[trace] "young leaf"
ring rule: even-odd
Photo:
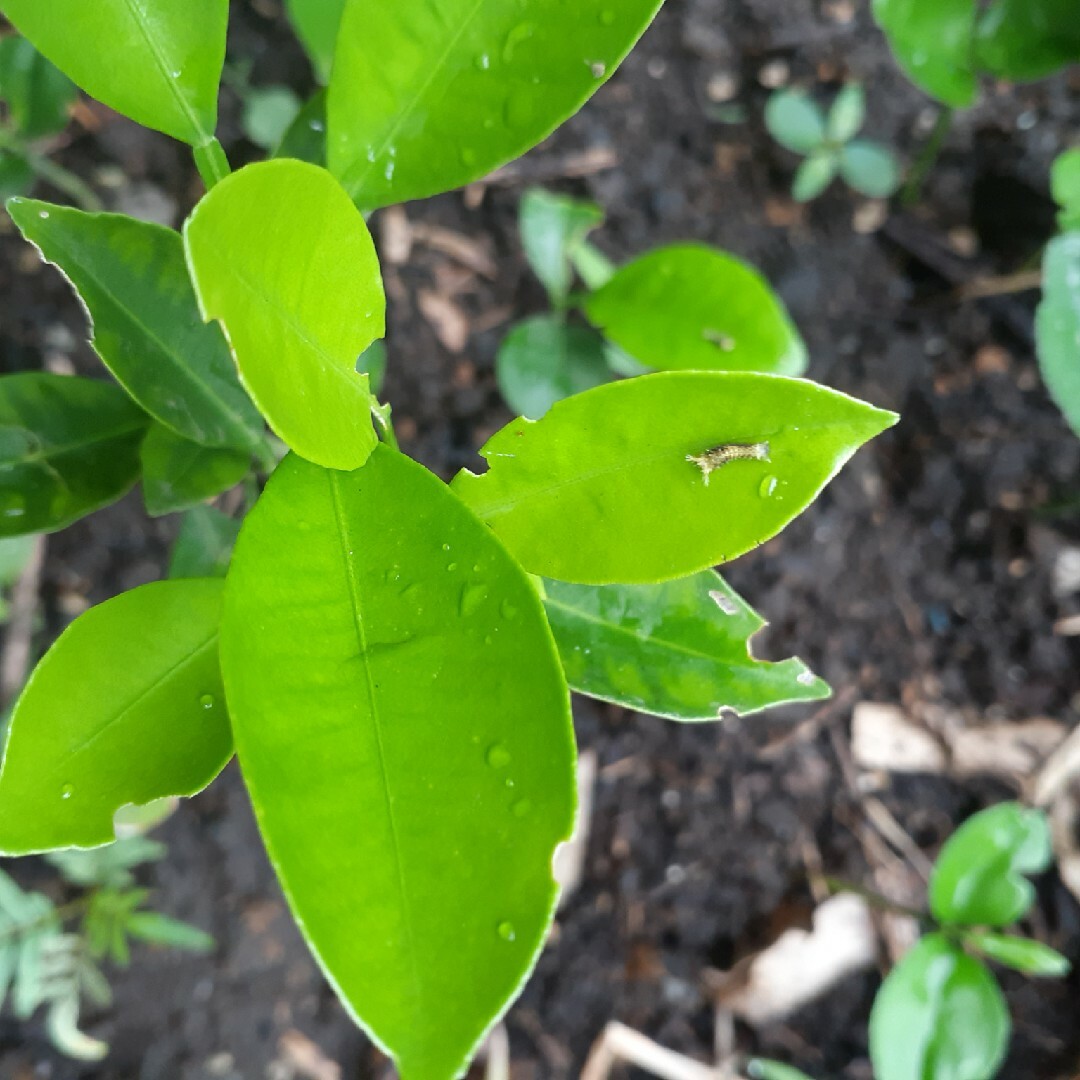
[[[538,315],[517,324],[501,344],[496,361],[496,373],[500,391],[513,411],[533,419],[543,415],[556,401],[611,380],[611,374],[607,365],[603,339],[587,328],[567,324],[564,319],[551,315]]]
[[[151,515],[158,516],[183,510],[232,488],[244,478],[251,466],[251,455],[238,451],[205,447],[182,437],[160,424],[155,424],[148,431],[141,448],[143,492],[147,509]]]
[[[1013,80],[1033,80],[1049,75],[1071,64],[1080,63],[1080,23],[1075,0],[993,0],[979,20],[975,46],[978,65],[997,77]]]
[[[142,804],[167,795],[191,795],[207,787],[231,756],[231,739],[216,651],[223,583],[214,579],[149,583],[88,610],[66,629],[34,670],[14,709],[0,771],[0,852],[20,854],[70,847],[90,847],[114,840],[113,815],[123,804]]]
[[[811,153],[798,167],[792,185],[792,197],[798,202],[809,202],[821,195],[835,179],[840,167],[840,155],[834,148],[826,148]]]
[[[807,92],[799,89],[782,89],[771,94],[766,104],[764,116],[766,127],[775,140],[787,149],[800,154],[808,154],[817,149],[826,138],[826,120],[820,108]]]
[[[4,14],[46,57],[89,94],[141,124],[198,147],[212,140],[216,124],[218,85],[224,59],[229,0],[186,0],[182,5],[170,0],[95,0],[92,4],[82,0],[4,0]]]
[[[969,956],[940,933],[928,935],[910,950],[888,976],[874,1000],[869,1026],[870,1052],[876,1080],[986,1080],[995,1075],[1007,1048],[1010,1026],[1006,1004],[994,977],[983,964]]]
[[[852,82],[845,85],[836,97],[829,112],[827,122],[827,136],[830,141],[841,144],[850,141],[861,129],[865,120],[866,110],[865,91],[859,83]]]
[[[1052,858],[1048,824],[1044,812],[1026,808],[1015,802],[1006,802],[977,813],[968,819],[945,843],[936,861],[929,885],[930,908],[934,917],[943,924],[1002,927],[1013,923],[1027,911],[1034,900],[1034,888],[1024,875],[1038,874],[1046,869]]]
[[[781,302],[762,276],[753,268],[729,254],[698,244],[681,244],[654,250],[619,269],[606,285],[588,297],[583,307],[589,319],[609,338],[647,367],[666,370],[686,369],[759,371],[798,376],[806,370],[807,356],[803,341]]]
[[[854,140],[840,150],[839,161],[841,174],[848,185],[860,193],[872,198],[889,198],[900,185],[900,168],[895,156],[888,147],[866,140]]]
[[[593,203],[549,192],[539,188],[532,188],[522,197],[519,210],[519,228],[526,259],[547,290],[553,304],[560,307],[565,301],[573,281],[570,256],[589,232],[603,223],[604,212]]]
[[[169,567],[169,578],[176,579],[225,576],[241,522],[209,506],[196,506],[186,512],[172,554]]]
[[[966,941],[990,959],[1026,974],[1050,977],[1060,977],[1069,973],[1071,965],[1068,959],[1050,947],[1032,939],[988,931],[975,931],[966,935]]]
[[[611,75],[655,15],[663,0],[577,0],[571,5],[562,0],[446,0],[437,5],[347,0],[337,42],[328,100],[330,168],[356,202],[365,210],[440,193],[480,178],[534,146],[572,115]]]
[[[1080,230],[1074,230],[1052,239],[1046,247],[1043,262],[1043,295],[1036,314],[1036,336],[1037,356],[1042,376],[1054,401],[1061,410],[1073,431],[1080,436]]]
[[[286,0],[287,11],[299,37],[311,59],[319,80],[324,84],[329,81],[338,32],[346,0]]]
[[[743,715],[789,702],[818,700],[829,696],[829,687],[794,657],[777,664],[754,659],[750,652],[750,639],[766,622],[713,571],[704,571],[694,576],[656,585],[587,586],[545,581],[545,606],[569,684],[576,691],[635,710],[684,721],[716,720],[726,708]]]
[[[92,343],[100,358],[133,398],[156,419],[187,438],[205,445],[250,449],[259,443],[264,429],[262,419],[238,381],[234,363],[219,328],[203,324],[185,263],[181,238],[175,231],[117,214],[94,214],[28,199],[10,200],[7,210],[26,239],[65,275],[83,302],[91,325]]]
[[[574,751],[566,687],[536,589],[490,534],[431,473],[383,445],[354,474],[323,470],[292,455],[282,462],[244,525],[229,574],[221,651],[239,758],[267,847],[300,926],[345,1004],[410,1079],[447,1080],[459,1074],[484,1033],[521,987],[545,939],[557,892],[550,872],[553,848],[570,833],[574,801]]]
[[[380,340],[372,343],[361,355],[357,363],[357,371],[368,375],[372,393],[377,395],[381,390],[385,376],[388,357],[385,342]]]
[[[149,420],[118,387],[102,381],[34,372],[0,377],[0,518],[0,536],[55,531],[120,498],[133,485],[139,474],[139,446]]]
[[[978,87],[973,54],[973,42],[978,12],[978,0],[873,0],[873,14],[887,36],[894,55],[910,79],[924,91],[947,105],[963,108],[974,103]]]
[[[130,936],[151,943],[193,952],[210,952],[215,948],[215,942],[212,936],[197,928],[186,923],[152,911],[138,911],[132,913],[126,921],[125,928]]]
[[[70,108],[76,98],[76,89],[69,79],[37,51],[29,41],[16,35],[0,38],[0,97],[7,105],[9,125],[24,138],[35,138],[63,131],[68,121]]]
[[[0,151],[0,202],[6,202],[9,198],[23,195],[31,190],[36,180],[36,174],[28,162],[22,157],[10,152]]]
[[[1051,174],[1051,186],[1054,199],[1062,209],[1059,215],[1059,225],[1063,231],[1080,230],[1080,147],[1075,147],[1060,154],[1053,162]]]
[[[322,167],[326,165],[326,89],[320,89],[300,109],[272,155],[276,158],[292,158]]]
[[[293,90],[284,86],[251,87],[244,96],[244,108],[242,118],[244,133],[251,142],[264,149],[269,150],[279,145],[299,114],[303,104]]]
[[[165,845],[140,836],[119,839],[105,846],[86,850],[60,850],[47,853],[44,859],[57,869],[67,882],[82,888],[104,888],[123,890],[131,888],[134,883],[133,869],[142,865],[160,861],[168,853]]]
[[[276,433],[300,455],[329,468],[350,469],[363,465],[377,441],[369,412],[373,402],[367,376],[356,373],[357,357],[385,331],[385,300],[374,245],[363,219],[340,187],[324,169],[297,161],[282,159],[248,166],[219,183],[203,198],[183,228],[190,269],[205,318],[221,320],[232,347],[242,381]]]
[[[519,418],[494,435],[481,450],[490,467],[480,476],[464,470],[452,481],[455,492],[484,520],[528,571],[560,580],[588,584],[657,582],[686,576],[734,558],[771,537],[804,510],[859,446],[895,423],[897,416],[809,382],[768,375],[737,373],[665,372],[601,386],[558,403],[536,423]]]

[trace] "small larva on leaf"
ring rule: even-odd
[[[695,464],[701,469],[705,485],[708,486],[711,472],[732,461],[739,460],[754,460],[765,461],[769,460],[769,442],[762,442],[753,444],[726,444],[709,449],[698,455],[687,455],[686,460]]]

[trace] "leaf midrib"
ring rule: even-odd
[[[138,416],[128,425],[102,432],[97,432],[93,437],[85,438],[73,443],[48,445],[41,450],[16,459],[13,465],[18,466],[42,463],[52,466],[51,458],[63,456],[78,450],[117,439],[142,429],[147,425],[147,418]],[[38,437],[32,428],[23,428],[22,424],[10,426],[20,427]]]

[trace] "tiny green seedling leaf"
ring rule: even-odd
[[[1008,1011],[997,982],[985,966],[939,933],[924,936],[901,960],[885,980],[874,1001],[869,1024],[870,1052],[876,1080],[987,1080],[995,1074],[1005,1055],[1010,1029]]]
[[[823,193],[837,176],[840,166],[840,156],[838,151],[832,148],[825,148],[814,151],[801,163],[796,172],[792,187],[792,196],[798,202],[810,202]]]
[[[300,455],[329,468],[352,469],[362,465],[377,442],[369,411],[374,403],[367,376],[356,372],[357,357],[385,331],[385,301],[374,244],[362,218],[338,184],[324,169],[298,161],[282,159],[248,166],[216,185],[201,201],[183,228],[188,260],[204,316],[222,322],[240,372],[241,380],[275,432]]]
[[[826,137],[828,141],[838,144],[848,143],[861,129],[865,120],[866,110],[865,91],[859,83],[852,82],[845,85],[837,95],[829,111],[826,127]]]
[[[785,89],[773,93],[767,101],[764,115],[767,129],[776,141],[786,148],[796,153],[808,154],[817,148],[826,138],[826,119],[819,106],[807,92],[799,89]]]
[[[135,911],[128,917],[125,927],[130,936],[150,943],[191,952],[204,953],[213,951],[215,944],[213,937],[201,930],[186,923],[152,911]]]
[[[493,0],[479,5],[475,0],[446,0],[437,6],[347,0],[339,31],[328,98],[329,166],[358,205],[365,210],[436,194],[475,181],[537,144],[573,113],[608,79],[653,18],[663,0],[575,0]]]
[[[117,500],[131,488],[139,474],[139,447],[149,420],[119,387],[102,381],[36,372],[0,377],[0,487],[0,537],[55,531]]]
[[[603,223],[604,212],[593,203],[533,188],[526,192],[520,203],[519,226],[523,248],[530,266],[544,285],[554,306],[559,307],[565,303],[573,281],[571,258],[589,232]]]
[[[346,0],[286,0],[286,8],[299,37],[308,53],[320,81],[326,83],[330,78],[336,41]]]
[[[243,479],[251,467],[251,455],[232,450],[206,447],[182,437],[163,425],[155,424],[148,431],[141,448],[143,494],[150,515],[158,516],[183,510],[216,496],[233,487]]]
[[[839,152],[839,170],[846,183],[855,190],[871,198],[888,198],[898,189],[901,180],[899,163],[890,149],[880,144],[866,140],[856,140],[846,144]]]
[[[47,58],[89,94],[137,122],[197,147],[211,141],[216,126],[218,86],[224,60],[229,0],[186,0],[182,5],[169,0],[94,0],[93,4],[82,0],[4,0],[4,14]]]
[[[76,97],[76,89],[69,79],[35,49],[27,39],[13,35],[0,39],[0,98],[5,102],[8,112],[8,124],[23,138],[36,138],[62,131],[67,125],[70,109]]]
[[[1068,959],[1053,949],[1037,941],[1022,937],[987,931],[974,931],[965,935],[965,941],[992,960],[1026,974],[1049,977],[1060,977],[1069,973],[1071,965]]]
[[[538,315],[517,324],[502,342],[496,360],[496,372],[499,388],[511,409],[523,416],[533,419],[540,417],[557,401],[611,380],[603,340],[588,328],[569,324],[561,317],[550,315]]]
[[[1051,860],[1049,827],[1044,813],[1011,802],[997,805],[972,816],[946,841],[935,864],[929,887],[930,908],[933,915],[941,924],[998,927],[1007,926],[1023,916],[1034,900],[1034,888],[1025,875],[1037,874],[1046,869]]]
[[[68,279],[82,301],[91,322],[93,347],[106,366],[143,409],[184,437],[204,445],[251,450],[261,442],[263,420],[240,385],[229,349],[218,327],[203,324],[185,263],[181,238],[175,231],[117,214],[91,214],[26,198],[9,201],[8,211],[26,239]]]
[[[284,86],[250,87],[244,94],[244,105],[242,119],[244,133],[251,142],[268,151],[279,145],[301,111],[302,103],[293,90]]]
[[[789,702],[818,700],[829,696],[829,687],[796,658],[773,664],[753,658],[749,641],[766,623],[718,574],[709,570],[687,578],[655,585],[587,586],[545,581],[545,606],[569,684],[576,691],[641,712],[683,721],[716,720],[726,709],[744,715]]]
[[[0,768],[0,852],[20,854],[70,847],[91,847],[115,840],[113,816],[123,804],[142,804],[168,795],[189,796],[205,788],[227,763],[233,749],[216,651],[223,583],[214,579],[149,583],[90,609],[67,628],[35,669],[15,707]]]
[[[453,480],[453,489],[490,527],[529,572],[581,584],[648,583],[683,577],[734,558],[774,535],[811,502],[860,445],[895,423],[896,415],[802,380],[759,374],[703,372],[665,372],[608,384],[559,402],[539,421],[516,420],[494,435],[481,450],[490,467],[480,476],[464,470]],[[726,446],[764,447],[769,449],[710,471],[691,459]]]
[[[233,548],[241,522],[209,506],[196,506],[186,512],[170,560],[169,577],[173,579],[184,578],[225,577]]]
[[[1051,240],[1046,248],[1043,260],[1043,295],[1036,314],[1036,339],[1037,355],[1041,373],[1052,398],[1064,415],[1074,433],[1080,436],[1080,227]]]
[[[649,368],[768,372],[785,375],[802,375],[808,362],[805,345],[779,298],[756,270],[735,257],[703,245],[683,244],[657,249],[620,268],[608,282],[585,300],[584,309],[589,319],[612,341]]]
[[[267,847],[304,935],[351,1013],[396,1060],[402,1077],[445,1080],[460,1074],[483,1035],[520,989],[547,935],[557,894],[550,867],[555,846],[570,834],[575,803],[574,750],[567,689],[536,588],[489,532],[432,473],[382,445],[353,473],[324,470],[293,455],[283,461],[244,524],[229,573],[222,637],[222,659],[239,759]]]

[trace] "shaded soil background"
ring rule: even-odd
[[[694,239],[724,247],[757,265],[781,293],[811,348],[810,377],[903,413],[902,423],[861,452],[814,506],[780,537],[728,568],[727,577],[770,621],[758,654],[803,656],[839,693],[822,714],[805,707],[715,725],[681,726],[578,700],[577,734],[600,764],[584,882],[562,909],[553,939],[508,1023],[515,1080],[575,1076],[604,1023],[617,1018],[675,1049],[711,1060],[714,1018],[709,971],[728,968],[813,909],[808,879],[820,862],[828,873],[871,884],[862,796],[845,768],[852,703],[877,700],[967,726],[1045,716],[1076,724],[1080,640],[1054,634],[1055,621],[1080,611],[1080,597],[1054,577],[1063,552],[1080,543],[1080,447],[1045,394],[1033,362],[1030,294],[961,305],[954,287],[982,275],[1014,271],[1045,242],[1054,221],[1045,181],[1050,160],[1077,132],[1079,79],[1062,78],[1026,88],[988,86],[982,105],[959,116],[917,208],[886,212],[838,186],[802,209],[787,194],[795,159],[773,143],[760,121],[769,84],[799,82],[828,97],[845,79],[861,79],[869,95],[867,133],[914,157],[934,117],[930,103],[904,80],[862,6],[842,0],[670,0],[631,58],[579,116],[495,183],[405,207],[408,223],[463,233],[495,263],[494,276],[473,272],[418,238],[404,264],[387,259],[390,367],[386,387],[404,449],[446,477],[476,460],[475,448],[509,417],[493,382],[493,356],[510,320],[543,309],[543,293],[524,265],[516,230],[516,202],[532,181],[596,199],[609,214],[596,242],[619,261],[666,241]],[[115,974],[116,1005],[88,1016],[88,1029],[114,1046],[105,1064],[83,1067],[54,1055],[38,1027],[0,1018],[0,1077],[123,1080],[290,1080],[280,1038],[298,1029],[351,1077],[386,1077],[389,1066],[347,1019],[295,931],[263,853],[237,772],[232,769],[160,830],[170,855],[149,877],[163,908],[212,932],[220,948],[206,959],[139,950],[130,970]],[[178,519],[147,520],[136,495],[50,539],[42,588],[43,644],[81,607],[161,575]],[[182,148],[89,105],[81,109],[58,159],[95,182],[112,204],[179,220],[199,195],[200,182]],[[57,363],[100,372],[84,341],[81,313],[57,275],[41,266],[4,221],[0,226],[0,359],[6,372]],[[760,1030],[738,1027],[739,1046],[798,1065],[817,1077],[869,1078],[865,1023],[879,975],[857,976],[788,1020]],[[1080,1069],[1077,980],[1034,983],[1004,978],[1017,1028],[1005,1077],[1073,1077]],[[1013,793],[1002,780],[880,775],[875,792],[929,856],[967,813]],[[309,87],[310,74],[274,0],[235,1],[230,60],[253,59],[252,81]],[[1080,961],[1080,909],[1052,874],[1041,883],[1035,931]],[[255,151],[240,140],[237,93],[225,90],[223,132],[235,164]],[[467,343],[453,352],[423,294],[439,296],[444,319],[465,320]],[[571,177],[582,157],[615,166]],[[388,223],[378,215],[372,225],[386,247]]]

